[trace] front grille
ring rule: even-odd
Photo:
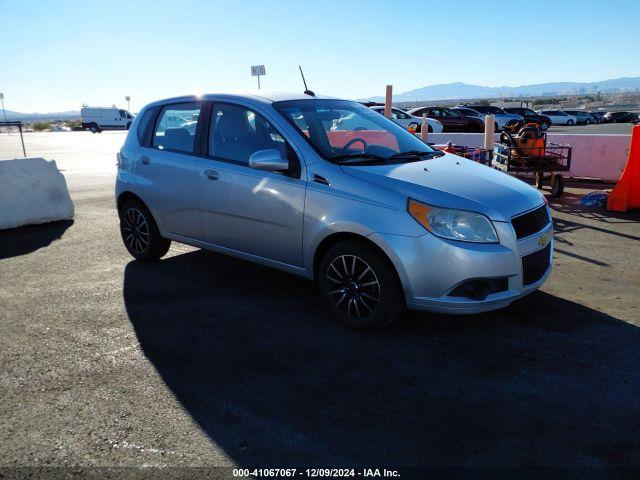
[[[519,216],[512,219],[511,223],[516,233],[518,239],[524,238],[534,234],[544,229],[549,224],[550,220],[546,205],[543,205],[532,211]]]
[[[551,242],[546,247],[542,249],[522,257],[523,286],[525,286],[533,284],[539,281],[544,275],[548,269],[550,264],[550,260]]]

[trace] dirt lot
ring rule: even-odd
[[[90,134],[73,134],[88,146],[80,154],[62,144],[56,158],[67,173],[76,209],[75,221],[0,232],[0,466],[213,466],[408,466],[412,465],[519,466],[640,466],[640,268],[640,214],[615,215],[579,206],[579,196],[603,185],[573,185],[560,201],[551,201],[557,230],[554,272],[542,289],[501,311],[466,317],[409,313],[387,333],[374,335],[350,331],[327,320],[312,284],[298,278],[234,259],[174,244],[165,260],[150,265],[132,261],[120,241],[112,192],[114,151],[103,152],[123,139],[115,133],[92,140]]]

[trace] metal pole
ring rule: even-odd
[[[130,108],[130,101],[127,101],[128,109],[129,113],[131,109]]]
[[[257,75],[258,83],[258,89],[262,88],[260,86],[260,75]]]
[[[19,124],[18,126],[20,134],[22,146],[23,152],[24,157],[27,158],[26,153],[23,136],[22,129],[22,124]]]

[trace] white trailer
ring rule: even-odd
[[[82,107],[81,112],[82,128],[90,131],[97,134],[103,130],[128,130],[134,118],[132,114],[126,110],[120,109],[113,107]]]

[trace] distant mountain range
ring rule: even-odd
[[[80,111],[74,111],[54,112],[46,113],[23,113],[7,110],[6,111],[6,116],[8,121],[20,121],[29,122],[44,121],[67,120],[80,118]],[[5,121],[1,111],[0,110],[0,121]]]
[[[394,93],[393,98],[394,102],[399,102],[466,99],[512,97],[525,96],[551,96],[555,95],[607,93],[617,91],[631,91],[640,89],[640,77],[622,77],[624,78],[613,79],[596,82],[556,82],[509,87],[508,86],[492,87],[468,84],[460,82],[427,86],[401,93]],[[385,98],[381,96],[375,96],[363,100],[384,102]]]

